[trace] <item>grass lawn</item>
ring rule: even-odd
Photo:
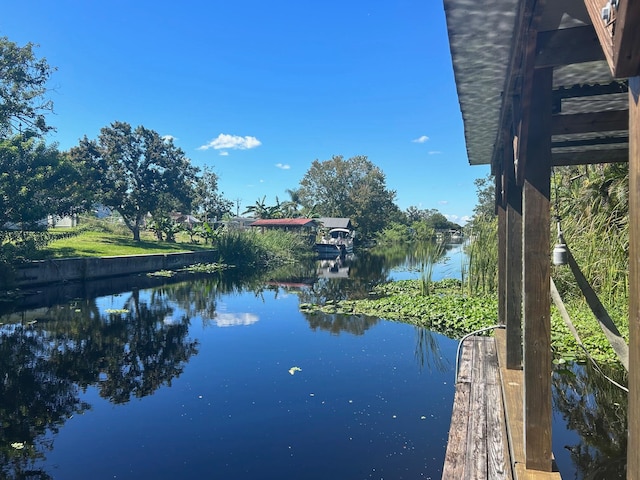
[[[89,257],[146,254],[181,252],[211,249],[212,247],[208,245],[188,243],[188,238],[183,242],[170,243],[157,241],[150,235],[146,237],[143,234],[140,242],[133,241],[132,235],[123,235],[102,232],[86,231],[76,236],[55,240],[39,252],[41,259],[79,257]]]

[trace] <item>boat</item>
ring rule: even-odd
[[[343,256],[350,253],[353,253],[353,248],[354,232],[345,228],[333,228],[325,235],[323,235],[321,241],[315,244],[314,250],[321,256]]]

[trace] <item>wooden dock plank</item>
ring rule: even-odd
[[[487,373],[486,383],[494,388],[487,388],[487,433],[488,439],[487,466],[488,478],[503,478],[512,479],[512,475],[510,463],[505,419],[501,393],[501,388],[496,345],[495,340],[491,339],[492,341],[487,344],[487,361],[489,365],[495,365],[497,368],[490,368]]]
[[[466,444],[468,421],[467,413],[469,408],[470,394],[470,382],[465,382],[456,384],[454,403],[447,446],[445,457],[445,464],[443,470],[443,479],[459,479],[463,478],[466,454]]]
[[[496,351],[494,339],[489,337],[471,337],[462,344],[459,366],[458,380],[454,401],[451,424],[442,478],[458,480],[467,479],[512,480],[511,471],[506,444],[504,420]]]
[[[464,478],[487,479],[487,423],[486,418],[487,408],[485,392],[485,384],[480,382],[475,382],[471,384],[471,399],[469,421],[469,433],[467,436],[467,458]]]
[[[462,347],[458,366],[457,383],[470,383],[472,378],[471,373],[473,350],[466,345]]]

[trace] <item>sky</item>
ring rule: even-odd
[[[56,69],[48,82],[55,112],[47,120],[57,130],[47,138],[66,151],[85,137],[96,139],[101,129],[117,120],[145,127],[172,138],[196,167],[210,167],[219,177],[219,190],[239,207],[240,213],[264,197],[268,206],[288,199],[287,189],[296,189],[314,160],[325,161],[337,154],[347,158],[363,154],[385,174],[387,188],[396,191],[396,204],[401,208],[436,209],[452,221],[464,224],[476,203],[474,179],[487,176],[490,167],[468,165],[461,115],[454,80],[442,0],[271,0],[186,0],[180,3],[161,0],[115,0],[108,2],[80,0],[3,0],[0,33],[21,46],[29,42],[39,45],[34,52]]]

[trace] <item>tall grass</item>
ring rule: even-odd
[[[442,256],[444,251],[443,245],[434,241],[428,242],[420,242],[416,244],[415,256],[418,260],[420,269],[420,289],[421,295],[426,296],[430,295],[433,290],[433,270],[435,265]]]
[[[497,291],[498,242],[497,233],[497,217],[480,216],[474,219],[469,237],[470,241],[467,248],[468,258],[467,287],[470,293],[492,293]]]
[[[312,255],[311,245],[299,234],[274,230],[268,230],[261,232],[252,230],[250,231],[230,231],[218,237],[216,245],[221,263],[235,266],[239,268],[266,267],[272,267],[295,262],[297,258]]]
[[[583,167],[568,167],[557,169],[553,178],[554,188],[558,197],[557,203],[565,240],[582,271],[603,302],[611,304],[626,303],[629,293],[628,284],[629,250],[628,195],[628,164],[612,164]],[[559,290],[564,296],[570,298],[579,297],[580,293],[569,269],[565,268],[555,268],[553,274]]]

